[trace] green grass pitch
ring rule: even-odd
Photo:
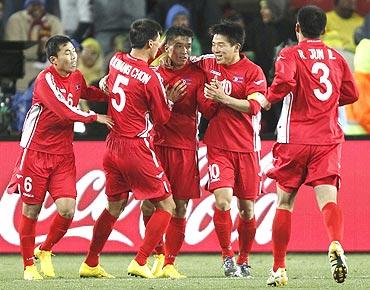
[[[82,255],[67,255],[57,254],[53,259],[57,277],[53,279],[46,279],[42,281],[24,281],[21,260],[19,255],[0,255],[0,289],[25,289],[29,290],[36,289],[121,289],[184,289],[188,290],[197,289],[267,289],[265,283],[271,266],[272,258],[270,254],[252,254],[250,259],[252,270],[253,278],[249,279],[241,278],[225,278],[222,271],[220,255],[211,254],[181,254],[177,260],[178,269],[189,278],[180,280],[162,279],[151,280],[127,276],[126,268],[134,255],[114,255],[102,254],[101,263],[108,272],[116,276],[116,279],[81,279],[78,275],[78,269],[83,259]],[[349,276],[344,284],[336,284],[331,276],[326,254],[289,254],[287,260],[287,266],[289,282],[285,289],[370,289],[370,254],[348,254]]]

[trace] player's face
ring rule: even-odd
[[[191,53],[192,40],[190,37],[182,36],[178,36],[168,44],[166,44],[166,50],[170,59],[171,59],[172,63],[175,67],[180,68],[184,66],[188,60]]]
[[[212,46],[212,51],[215,56],[217,64],[221,64],[226,65],[232,64],[239,54],[240,45],[239,44],[231,45],[231,44],[226,36],[218,34],[213,35]]]
[[[153,59],[156,57],[160,44],[160,35],[158,32],[157,38],[156,38],[153,40],[149,40],[150,54],[150,58]]]
[[[52,57],[52,62],[55,66],[58,71],[61,75],[65,76],[75,71],[77,67],[77,54],[75,49],[72,43],[68,42],[68,43],[60,45],[59,49],[60,49],[58,53],[57,52],[57,57]]]

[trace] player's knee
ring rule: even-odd
[[[154,205],[150,204],[152,203],[146,202],[144,201],[141,205],[141,210],[144,216],[149,216],[153,214],[155,209]]]
[[[59,209],[58,212],[62,217],[69,219],[73,218],[75,212],[75,208],[73,207],[67,207],[65,208]]]
[[[41,209],[41,205],[32,205],[26,204],[24,203],[23,205],[22,214],[27,217],[31,219],[37,219]]]
[[[107,209],[111,215],[117,218],[118,218],[125,208],[126,204],[127,204],[127,200],[120,200],[122,201],[114,202],[108,202],[108,206]]]
[[[187,210],[187,206],[185,205],[176,205],[175,211],[175,215],[174,216],[178,218],[184,218],[186,215]]]
[[[222,198],[218,198],[217,200],[216,198],[216,207],[221,210],[224,211],[229,210],[231,207],[231,201],[227,199]]]
[[[239,210],[239,213],[241,217],[245,220],[249,220],[253,218],[254,216],[254,209],[252,208],[249,208],[245,209]]]

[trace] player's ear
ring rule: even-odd
[[[297,21],[295,28],[295,32],[298,33],[300,33],[301,30],[300,25]]]
[[[55,64],[55,63],[57,59],[55,56],[50,56],[49,59],[50,63]]]
[[[241,46],[238,42],[236,45],[235,43],[234,50],[235,52],[239,52],[241,48]]]

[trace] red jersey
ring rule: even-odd
[[[224,150],[238,152],[248,152],[259,151],[261,147],[261,142],[259,137],[261,113],[254,115],[247,113],[237,111],[222,104],[220,104],[217,111],[214,116],[210,121],[203,141],[209,146],[216,147]],[[223,65],[217,64],[214,55],[205,55],[191,59],[205,72],[208,84],[213,78],[217,78],[221,83],[226,94],[238,99],[246,99],[247,96],[253,93],[258,92],[264,95],[266,92],[266,80],[261,68],[250,61],[242,54],[240,61],[231,65]]]
[[[131,138],[138,137],[143,138],[148,137],[153,126],[152,121],[156,124],[164,124],[169,120],[171,113],[171,107],[172,103],[167,99],[165,90],[158,74],[150,68],[147,62],[133,57],[128,54],[119,52],[114,55],[111,60],[109,66],[109,71],[107,84],[110,92],[110,100],[108,108],[109,115],[111,115],[115,123],[110,135],[115,136]]]
[[[273,103],[283,99],[283,106],[277,129],[278,134],[277,142],[284,143],[319,145],[333,144],[343,142],[344,138],[342,130],[338,121],[338,106],[355,102],[358,98],[358,93],[350,70],[345,60],[339,53],[325,45],[321,40],[312,39],[301,42],[297,45],[283,49],[278,56],[275,66],[275,77],[266,97],[269,102]]]
[[[202,70],[192,63],[188,63],[182,68],[177,70],[173,70],[161,67],[156,68],[162,78],[164,85],[168,85],[171,87],[179,80],[185,81],[187,86],[186,94],[174,104],[170,120],[164,125],[156,125],[154,141],[156,145],[164,146],[182,149],[196,150],[197,140],[196,136],[197,132],[197,109],[198,109],[207,116],[211,114],[210,110],[215,110],[217,105],[204,97],[204,90],[205,76]]]
[[[29,148],[33,150],[53,154],[65,154],[73,152],[73,123],[77,121],[87,123],[97,120],[97,116],[93,111],[87,112],[81,111],[78,107],[80,97],[89,100],[105,100],[106,96],[103,92],[94,87],[87,87],[82,74],[78,70],[65,77],[61,76],[56,70],[53,65],[40,72],[35,81],[35,85],[33,94],[32,105],[25,119],[20,145],[24,148]]]

